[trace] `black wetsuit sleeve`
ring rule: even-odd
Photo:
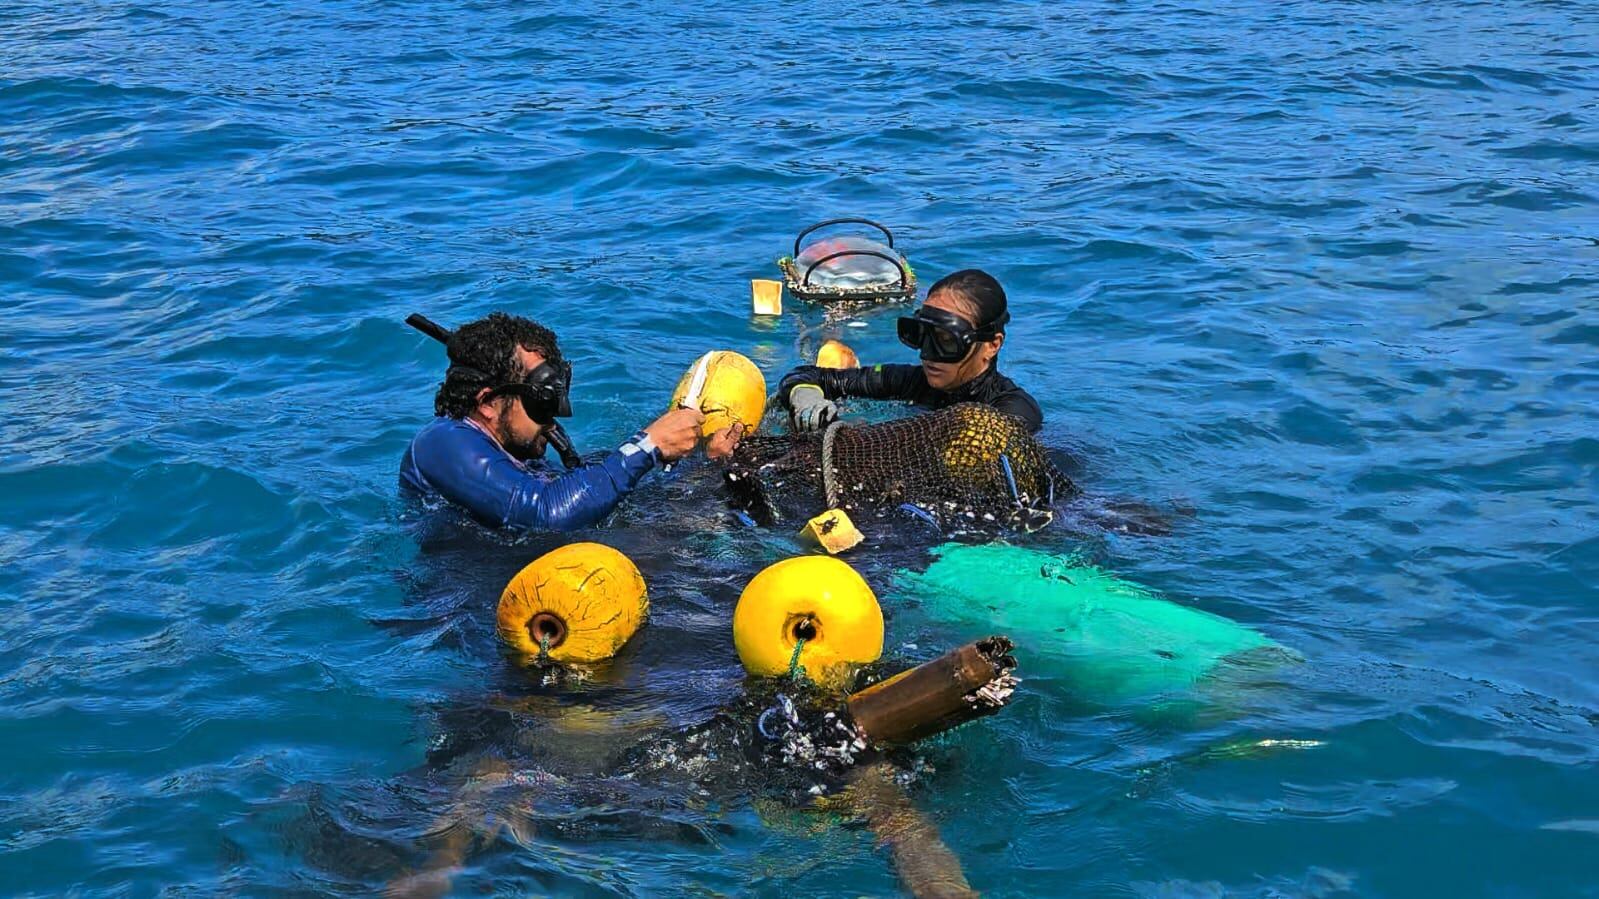
[[[863,368],[833,369],[807,365],[798,367],[784,376],[779,385],[778,394],[783,407],[791,409],[789,395],[796,386],[809,385],[818,386],[829,399],[851,397],[918,402],[927,402],[930,391],[920,365],[887,364]]]
[[[1043,418],[1041,408],[1034,398],[1025,391],[1018,388],[996,398],[992,403],[995,409],[1020,419],[1025,425],[1030,433],[1036,433],[1042,428]]]

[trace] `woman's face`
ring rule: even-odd
[[[922,365],[929,385],[935,389],[948,390],[958,387],[974,379],[988,369],[1004,342],[1004,334],[999,334],[991,341],[975,343],[966,357],[959,362],[945,363],[922,360]],[[974,306],[962,296],[946,290],[930,294],[923,306],[939,309],[956,315],[975,327],[977,312]]]

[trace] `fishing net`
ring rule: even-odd
[[[837,421],[820,434],[758,435],[741,440],[726,474],[736,502],[762,523],[791,518],[808,518],[826,509],[843,508],[853,517],[908,513],[946,530],[993,527],[1035,530],[1051,521],[1053,500],[1076,489],[1051,463],[1021,421],[982,404],[963,403],[939,411],[884,423],[855,425]]]
[[[1260,633],[1223,617],[1165,600],[1140,585],[1116,577],[1078,558],[999,544],[975,545],[947,544],[934,550],[936,558],[923,572],[900,571],[896,585],[903,595],[914,596],[931,615],[947,623],[1003,631],[1013,638],[1030,668],[1065,680],[1076,697],[1107,704],[1186,689],[1211,674],[1225,660],[1240,660],[1245,653],[1275,646]]]

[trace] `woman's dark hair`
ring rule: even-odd
[[[563,361],[554,332],[529,319],[496,311],[485,318],[459,327],[452,336],[447,347],[451,365],[435,396],[435,415],[464,418],[478,406],[477,394],[485,387],[492,388],[521,381],[525,375],[515,357],[517,347],[540,353],[551,364],[559,367]]]
[[[997,321],[1007,310],[1007,300],[1004,290],[997,280],[982,270],[968,269],[955,272],[937,281],[928,291],[928,297],[945,290],[969,303],[977,317],[974,323],[979,329]],[[995,329],[1002,333],[1003,325]]]

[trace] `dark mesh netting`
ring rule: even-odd
[[[1076,489],[1048,460],[1042,447],[1018,420],[983,404],[964,403],[931,413],[879,424],[834,423],[824,433],[795,435],[757,435],[742,440],[726,475],[736,502],[763,524],[783,519],[808,518],[830,508],[843,508],[854,517],[906,512],[928,519],[946,530],[969,526],[1019,527],[1030,531],[1049,522],[1051,503]]]

